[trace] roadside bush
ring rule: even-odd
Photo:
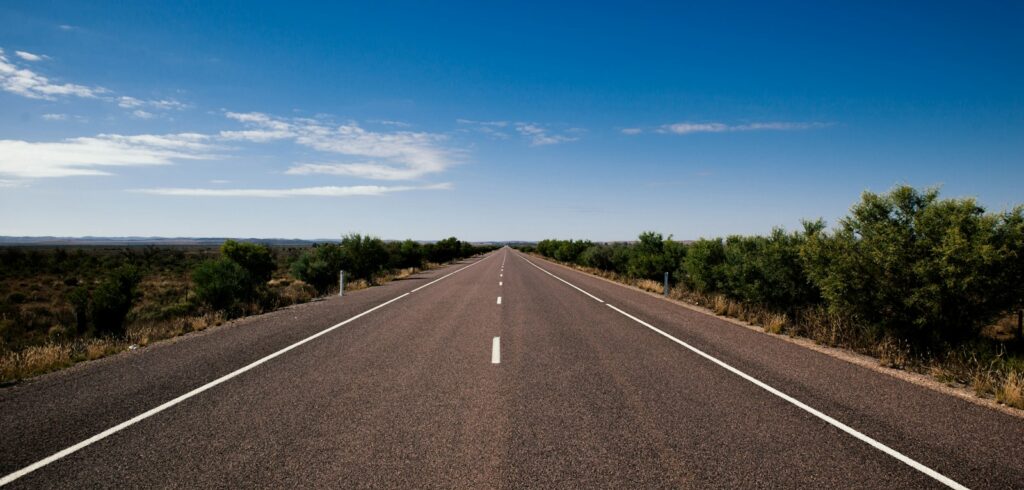
[[[271,279],[272,274],[277,267],[271,250],[264,245],[228,240],[221,245],[220,251],[222,255],[233,261],[246,270],[252,283],[253,289],[264,284]]]
[[[342,259],[341,267],[351,279],[365,279],[369,281],[386,269],[390,261],[388,250],[381,238],[359,235],[361,234],[351,234],[343,237],[340,247]],[[339,272],[335,270],[335,275]]]
[[[205,304],[216,310],[227,310],[234,309],[240,301],[251,298],[253,292],[251,286],[252,280],[247,271],[236,262],[226,257],[221,257],[200,263],[192,272],[192,280],[195,286],[196,297]]]
[[[300,254],[291,267],[292,273],[299,279],[309,284],[320,294],[325,294],[333,285],[337,284],[339,271],[343,269],[343,253],[340,246],[335,244],[318,244]]]
[[[388,244],[388,248],[390,257],[390,268],[394,269],[415,268],[422,267],[424,258],[423,248],[421,244],[410,239],[400,242],[392,242]]]
[[[681,275],[684,279],[684,283],[691,289],[705,294],[722,290],[725,285],[725,248],[721,239],[701,239],[689,245],[686,255],[681,265]]]
[[[724,243],[724,261],[721,265],[720,291],[732,298],[782,311],[790,311],[820,302],[820,292],[807,276],[803,268],[800,252],[808,236],[820,232],[824,225],[819,221],[805,223],[805,232],[787,233],[778,227],[768,236],[729,236]]]
[[[801,255],[810,278],[819,286],[832,311],[865,321],[899,337],[927,344],[943,341],[957,343],[976,336],[981,327],[1009,309],[1020,306],[1024,291],[1020,275],[1024,256],[1024,218],[1021,207],[1005,213],[989,214],[972,199],[939,199],[937,190],[918,191],[905,185],[884,194],[864,193],[861,202],[852,207],[850,216],[843,218],[834,233],[812,233]]]
[[[102,281],[92,294],[91,309],[92,321],[96,335],[103,336],[123,337],[125,333],[125,321],[135,299],[137,287],[141,279],[139,271],[133,266],[122,266],[114,271]]]
[[[424,247],[428,258],[431,262],[438,263],[445,263],[459,258],[463,252],[461,243],[456,237],[449,237]]]
[[[609,271],[614,270],[613,255],[613,248],[607,245],[591,245],[580,254],[578,258],[578,263],[586,267],[590,267]]]
[[[565,262],[576,263],[581,253],[592,245],[592,243],[588,241],[580,241],[568,240],[566,241],[559,241],[555,250],[554,251],[554,257],[558,260]]]

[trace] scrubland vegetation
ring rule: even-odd
[[[378,238],[354,234],[343,237],[340,243],[324,243],[306,247],[275,247],[229,240],[220,247],[8,247],[0,251],[0,383],[13,381],[174,336],[220,324],[231,318],[261,313],[338,292],[338,271],[346,270],[346,289],[361,289],[440,264],[491,250],[452,238],[433,243],[386,242]]]
[[[769,236],[733,236],[682,243],[653,232],[642,233],[637,242],[608,244],[571,240],[544,240],[536,245],[536,253],[604,276],[660,293],[663,273],[670,272],[671,295],[764,327],[768,332],[807,337],[825,345],[848,348],[877,357],[884,365],[926,372],[945,382],[971,386],[979,396],[991,396],[1008,405],[1024,408],[1024,340],[1017,328],[1017,312],[1024,307],[1024,207],[997,213],[988,212],[971,199],[940,199],[936,190],[919,191],[902,185],[885,194],[866,193],[832,231],[820,220],[805,222],[802,230],[789,232],[777,228]]]

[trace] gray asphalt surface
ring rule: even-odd
[[[961,484],[974,488],[1024,488],[1024,458],[1019,457],[1024,421],[851,364],[505,248],[486,256],[370,289],[245,320],[0,389],[0,476],[14,472],[290,345],[405,293],[412,293],[252,369],[13,481],[11,488],[124,487],[689,487],[941,488],[941,483],[611,309],[611,304],[659,328]],[[544,273],[533,263],[607,302],[601,303]],[[492,364],[492,338],[500,337],[501,363]],[[423,289],[413,290],[469,264],[467,268]]]

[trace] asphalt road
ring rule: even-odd
[[[12,488],[121,487],[673,487],[941,488],[950,484],[982,489],[1024,487],[1024,420],[955,398],[504,248],[486,256],[377,287],[252,318],[91,363],[0,390],[0,473]]]

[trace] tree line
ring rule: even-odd
[[[723,295],[734,300],[790,314],[812,307],[822,307],[870,330],[874,336],[893,336],[921,348],[962,343],[977,337],[982,327],[1011,311],[1024,307],[1024,206],[1001,212],[988,212],[973,199],[942,199],[935,189],[920,191],[906,185],[882,194],[866,192],[832,231],[821,220],[805,221],[802,230],[789,232],[777,227],[768,236],[731,236],[684,243],[654,232],[643,232],[635,243],[595,243],[585,240],[543,240],[536,245],[536,253],[564,262],[614,272],[630,278],[660,280],[667,271],[674,285],[696,293]]]

